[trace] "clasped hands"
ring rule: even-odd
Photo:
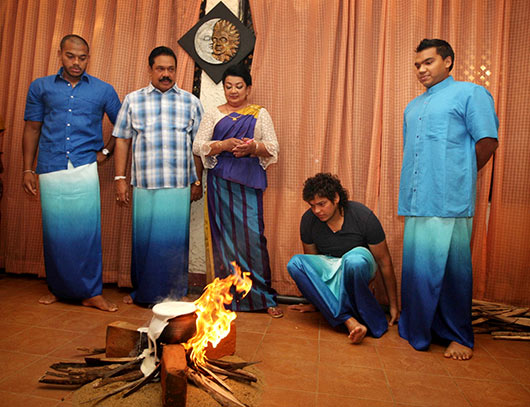
[[[238,158],[250,155],[255,154],[257,149],[257,145],[254,139],[247,138],[243,138],[244,139],[230,138],[223,141],[223,150],[231,152],[236,158]]]

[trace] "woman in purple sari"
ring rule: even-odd
[[[266,310],[274,318],[283,317],[283,312],[277,305],[276,294],[271,285],[271,273],[264,229],[263,214],[263,192],[267,186],[266,169],[269,165],[277,161],[279,147],[270,115],[263,107],[249,103],[247,99],[251,89],[251,75],[243,65],[236,65],[228,68],[223,76],[223,86],[227,103],[205,112],[193,145],[193,153],[201,157],[204,167],[208,169],[207,186],[208,217],[211,234],[212,257],[216,277],[223,278],[232,273],[231,261],[235,261],[243,270],[251,272],[252,286],[251,292],[242,299],[236,292],[232,304],[233,311],[253,311]]]

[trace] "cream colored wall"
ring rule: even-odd
[[[192,203],[191,207],[190,230],[190,252],[189,273],[206,273],[205,260],[204,229],[204,211],[205,199]],[[200,99],[205,110],[225,103],[224,95],[221,82],[216,85],[208,75],[203,71],[201,77],[201,90]],[[237,17],[239,8],[239,0],[223,0],[223,2]],[[206,6],[206,14],[216,5],[221,1],[219,0],[208,0]],[[202,181],[205,182],[206,176]]]

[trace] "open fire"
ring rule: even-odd
[[[186,382],[190,381],[203,390],[223,406],[243,407],[246,405],[239,401],[225,379],[230,378],[247,384],[257,382],[257,377],[243,369],[256,362],[232,362],[207,358],[209,345],[215,349],[230,333],[231,325],[237,316],[235,312],[226,309],[225,305],[232,303],[234,290],[244,296],[248,294],[252,286],[249,272],[242,272],[236,263],[232,262],[234,273],[223,279],[217,278],[206,286],[200,298],[194,302],[195,312],[191,303],[178,303],[191,306],[191,313],[177,318],[169,316],[169,321],[178,321],[179,330],[169,330],[175,341],[166,341],[162,335],[159,342],[154,337],[154,348],[151,344],[146,348],[145,334],[141,334],[146,328],[135,328],[124,322],[118,321],[107,326],[107,335],[106,348],[90,351],[94,356],[85,357],[85,363],[55,363],[39,381],[43,383],[71,385],[81,385],[94,381],[94,389],[114,382],[125,381],[129,383],[82,402],[96,402],[118,393],[122,393],[121,397],[126,397],[138,390],[147,383],[160,376],[162,381],[162,396],[164,405],[181,406],[186,405]],[[188,333],[191,321],[195,319],[195,335],[192,330],[184,339],[179,335],[183,335],[181,321],[186,321],[184,331]],[[150,324],[163,322],[162,331],[167,325],[168,319],[153,321],[160,316],[153,310],[154,317]],[[146,372],[141,366],[148,359],[152,360],[154,367]],[[156,355],[156,350],[159,346],[162,350],[161,363]],[[166,305],[170,308],[171,303],[160,303]]]
[[[232,302],[233,296],[230,290],[233,285],[236,291],[244,296],[250,291],[252,284],[249,272],[242,272],[239,266],[235,262],[231,262],[235,273],[223,279],[216,278],[211,284],[207,285],[203,294],[195,303],[197,309],[196,334],[187,342],[183,346],[189,353],[189,357],[192,362],[197,365],[206,365],[205,354],[209,342],[215,348],[223,338],[229,334],[231,322],[236,319],[236,313],[230,310],[225,309],[224,305]]]

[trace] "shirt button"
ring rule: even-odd
[[[71,112],[72,110],[73,109],[68,109],[68,112]]]
[[[73,99],[75,97],[72,95],[69,97]]]
[[[68,138],[67,136],[66,140],[70,140],[69,136]]]
[[[70,125],[70,123],[67,123],[67,127],[71,126]]]
[[[71,152],[67,151],[67,153],[66,151],[67,155]]]
[[[420,122],[422,119],[420,116],[419,118]]]
[[[70,83],[67,84],[70,88],[71,84]]]

